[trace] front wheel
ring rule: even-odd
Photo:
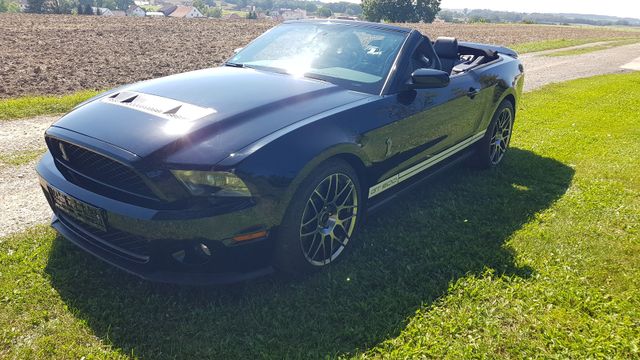
[[[352,244],[352,238],[360,222],[361,190],[357,175],[347,163],[340,160],[329,160],[315,169],[301,185],[291,201],[283,222],[277,232],[275,255],[275,264],[278,269],[290,275],[297,275],[311,272],[322,268],[334,262],[343,255]]]
[[[488,127],[487,132],[480,142],[476,146],[475,154],[471,160],[474,167],[483,169],[495,167],[502,161],[510,143],[513,129],[514,118],[514,107],[510,101],[504,100],[500,105],[494,114],[491,122]]]

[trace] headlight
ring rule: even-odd
[[[172,170],[172,172],[187,188],[193,195],[200,196],[236,197],[250,197],[251,194],[245,183],[233,173],[225,172],[191,171],[192,170]]]

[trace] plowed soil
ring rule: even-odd
[[[233,49],[243,46],[277,23],[269,21],[114,17],[14,14],[0,14],[0,98],[39,94],[62,94],[84,89],[104,89],[136,81],[219,65],[232,54]],[[417,28],[431,37],[442,36],[454,36],[464,40],[508,45],[550,39],[629,37],[629,32],[607,29],[525,25],[449,24],[408,24]]]

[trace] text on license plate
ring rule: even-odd
[[[103,231],[106,231],[106,226],[104,218],[104,210],[92,206],[74,198],[56,189],[49,187],[49,193],[50,193],[56,208],[72,218],[86,224],[94,227]]]

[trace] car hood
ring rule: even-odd
[[[201,164],[214,164],[236,151],[277,130],[314,115],[371,96],[363,93],[346,90],[333,84],[305,78],[244,68],[220,67],[175,75],[126,86],[106,93],[78,107],[55,123],[54,127],[62,128],[97,139],[133,153],[142,158],[160,158],[169,162]]]

